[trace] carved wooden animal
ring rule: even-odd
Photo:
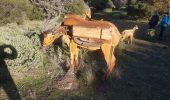
[[[137,31],[138,27],[136,24],[135,27],[132,29],[124,30],[122,33],[122,41],[126,39],[128,39],[128,44],[131,43],[131,45],[134,38],[134,34],[136,29]]]
[[[108,68],[107,69],[105,76],[106,79],[110,76],[115,65],[116,57],[115,59],[114,53],[115,49],[119,42],[119,40],[121,36],[116,26],[111,23],[107,21],[89,21],[84,19],[71,16],[66,18],[65,18],[63,23],[60,27],[56,28],[54,28],[51,30],[44,32],[43,35],[44,39],[43,40],[43,46],[47,46],[53,43],[54,41],[55,40],[62,36],[64,40],[67,44],[70,50],[70,58],[71,60],[70,65],[71,63],[70,68],[74,69],[75,66],[77,66],[78,62],[79,48],[85,48],[89,50],[96,50],[101,49],[101,50],[103,53]]]

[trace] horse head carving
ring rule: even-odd
[[[48,30],[42,33],[43,37],[42,45],[44,46],[48,46],[53,43],[55,39],[57,39],[64,34],[68,33],[67,32],[67,30],[65,26],[58,26],[60,27],[56,27],[50,30]]]

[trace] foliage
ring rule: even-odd
[[[170,1],[168,0],[135,0],[134,1],[138,1],[135,3],[130,3],[130,1],[133,1],[133,0],[130,0],[129,0],[128,5],[127,12],[128,10],[128,15],[133,16],[137,16],[146,17],[150,16],[151,12],[156,11],[157,11],[161,14],[162,14],[169,11],[169,8],[170,4],[169,6]]]
[[[148,5],[153,7],[153,10],[157,11],[161,14],[165,12],[168,12],[170,4],[170,0],[140,0],[143,2],[148,4]]]
[[[42,20],[44,18],[44,14],[42,10],[40,10],[36,7],[32,5],[28,6],[32,8],[28,8],[27,11],[27,17],[31,20],[37,19],[38,20]]]
[[[82,0],[73,0],[75,1],[69,4],[66,4],[65,7],[66,13],[71,13],[78,14],[82,14],[84,11],[84,1]]]
[[[129,16],[134,16],[132,17],[136,16],[141,18],[148,17],[149,17],[152,11],[152,9],[148,4],[140,2],[141,3],[138,3],[134,5],[128,5],[127,10]]]
[[[112,0],[116,6],[117,7],[119,8],[120,7],[124,5],[126,5],[129,0]]]
[[[84,5],[84,1],[82,0],[49,0],[51,1],[47,0],[30,0],[32,4],[38,8],[38,9],[43,10],[43,13],[46,19],[46,21],[45,25],[44,30],[47,30],[52,28],[57,25],[56,24],[56,22],[58,26],[59,23],[57,22],[61,22],[63,17],[66,13],[73,13],[80,14],[84,13],[85,8]]]
[[[136,4],[138,0],[128,0],[127,3],[129,5],[135,5]]]
[[[42,48],[39,36],[42,29],[42,21],[28,21],[21,24],[23,25],[18,25],[15,23],[8,24],[4,26],[0,27],[0,47],[3,45],[10,45],[16,49],[17,53],[17,58],[11,60],[9,59],[5,59],[5,61],[10,72],[11,72],[16,83],[20,93],[23,98],[27,98],[29,95],[28,90],[33,88],[32,87],[34,86],[33,91],[36,87],[36,93],[44,92],[44,88],[47,88],[46,84],[51,84],[51,80],[55,75],[55,77],[60,74],[63,73],[62,67],[60,67],[60,63],[65,63],[66,59],[62,52],[60,51],[63,49],[58,48],[57,47],[56,52],[52,46],[47,50],[43,50],[46,48]],[[7,97],[0,93],[0,99],[6,99],[4,98]],[[6,52],[10,52],[8,49],[4,51]],[[0,51],[0,58],[2,53]],[[40,94],[35,94],[38,95]]]
[[[58,16],[64,13],[64,6],[66,2],[69,3],[70,3],[70,0],[68,0],[68,2],[65,0],[49,0],[51,1],[47,0],[42,0],[44,1],[40,0],[30,0],[32,4],[36,6],[38,8],[42,10],[43,10],[44,15],[47,17],[53,17]]]
[[[97,10],[104,10],[102,9],[106,8],[108,0],[89,0],[90,5],[96,9]]]
[[[40,11],[35,7],[30,4],[27,0],[0,0],[0,25],[3,25],[7,23],[15,22],[19,24],[21,24],[26,17],[30,18],[31,19],[42,19],[43,15],[42,15],[41,11]]]
[[[156,34],[156,33],[155,29],[148,29],[147,31],[149,32],[147,33],[150,37],[154,37]]]
[[[43,66],[43,54],[40,48],[40,46],[41,46],[39,37],[37,33],[39,33],[39,31],[33,31],[38,28],[35,27],[33,28],[30,27],[32,31],[30,32],[27,31],[26,28],[24,30],[24,26],[22,26],[23,28],[18,27],[16,24],[8,24],[8,25],[1,27],[0,28],[0,45],[4,45],[3,44],[7,45],[11,45],[17,50],[17,54],[18,54],[17,58],[13,60],[6,60],[7,66],[11,69],[24,70],[32,68],[35,68]],[[36,26],[43,23],[38,23],[34,22],[34,25],[31,26]]]
[[[57,16],[63,15],[67,13],[72,13],[81,14],[84,10],[84,1],[82,0],[49,0],[51,1],[47,0],[29,0],[31,1],[33,5],[37,6],[38,8],[43,10],[46,17],[51,18],[53,18]]]
[[[158,13],[162,14],[169,11],[170,7],[169,9],[170,4],[170,0],[128,0],[128,4],[127,2],[128,6],[127,9],[128,15],[132,16],[145,17],[149,17],[151,14],[151,12],[158,11]]]
[[[169,10],[169,6],[170,0],[152,0],[152,5],[155,9],[156,10],[161,13],[166,12],[170,11]]]
[[[112,0],[108,0],[107,5],[108,8],[116,8],[115,5]]]

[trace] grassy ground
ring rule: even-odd
[[[169,28],[165,33],[163,39],[161,40],[158,39],[159,27],[156,27],[156,35],[153,37],[148,36],[147,33],[147,27],[148,29],[147,21],[132,21],[124,19],[114,19],[115,17],[113,13],[113,15],[109,13],[110,17],[109,15],[105,20],[109,20],[113,22],[118,28],[121,32],[125,29],[133,28],[135,24],[139,26],[139,31],[138,29],[135,33],[135,42],[131,45],[127,45],[120,56],[119,54],[119,57],[118,62],[119,72],[121,72],[120,77],[118,80],[110,79],[111,83],[110,87],[110,91],[107,91],[106,100],[159,100],[166,100],[170,99],[169,83],[170,83],[169,79],[170,71],[170,47],[169,49],[170,43],[170,39]],[[95,18],[96,17],[100,19],[100,14],[96,14]]]
[[[20,93],[24,99],[29,99],[29,95],[35,92],[36,96],[37,96],[37,100],[43,100],[41,99],[48,100],[169,100],[170,98],[170,65],[170,39],[169,28],[164,36],[163,40],[158,40],[157,35],[153,37],[149,37],[147,34],[147,21],[139,20],[133,21],[135,20],[126,20],[126,12],[115,11],[110,13],[102,12],[95,13],[93,16],[97,19],[101,19],[108,20],[114,23],[118,28],[121,32],[125,29],[131,28],[135,25],[139,25],[139,30],[136,30],[134,44],[130,45],[125,44],[124,49],[116,54],[117,60],[117,67],[112,76],[108,81],[103,81],[101,77],[104,75],[100,73],[105,65],[105,63],[102,58],[99,51],[91,53],[87,53],[86,59],[80,59],[81,65],[80,63],[79,76],[78,82],[80,85],[77,90],[69,91],[64,91],[58,90],[53,86],[52,86],[51,82],[55,76],[55,68],[51,68],[53,73],[49,74],[47,73],[48,68],[42,69],[42,73],[36,73],[40,74],[35,77],[25,78],[24,80],[16,81],[17,86]],[[93,82],[89,86],[86,80],[86,75],[85,71],[91,68],[96,77]],[[6,96],[0,94],[0,99],[5,99]],[[5,93],[2,89],[0,92]],[[158,28],[157,32],[158,34],[159,30]]]
[[[153,37],[149,37],[147,34],[147,27],[148,29],[147,21],[139,20],[135,21],[123,19],[127,17],[126,16],[122,19],[118,19],[120,14],[114,16],[114,12],[112,13],[95,13],[94,17],[97,19],[101,19],[108,20],[114,23],[118,28],[121,32],[125,29],[131,28],[135,25],[139,25],[139,30],[136,31],[135,36],[136,39],[132,45],[126,45],[122,52],[119,51],[119,54],[117,54],[117,66],[116,70],[111,78],[107,81],[101,81],[101,73],[96,71],[97,79],[91,86],[87,85],[81,84],[81,86],[78,90],[74,91],[61,93],[55,92],[48,97],[56,96],[52,99],[59,97],[59,100],[166,100],[170,99],[169,83],[170,73],[170,50],[169,46],[170,41],[168,38],[170,34],[168,34],[169,30],[165,33],[163,40],[158,40],[157,35]],[[98,53],[89,53],[91,60],[96,62],[98,69],[105,66],[103,60],[100,55],[98,57]],[[120,13],[122,12],[115,11],[115,13]],[[96,68],[96,67],[92,65],[90,66]],[[159,33],[159,30],[156,31]],[[58,94],[62,94],[61,96]]]

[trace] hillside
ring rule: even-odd
[[[7,77],[8,79],[1,78],[3,79],[0,84],[0,99],[6,99],[11,96],[17,98],[28,99],[36,97],[39,100],[64,100],[114,100],[112,99],[119,100],[168,100],[170,97],[170,86],[169,88],[170,80],[170,39],[169,28],[166,33],[163,40],[158,40],[157,35],[154,37],[150,37],[146,34],[147,32],[147,20],[134,20],[116,19],[117,17],[106,13],[100,12],[94,14],[95,19],[101,19],[108,20],[115,24],[120,31],[131,28],[135,25],[139,25],[139,30],[136,31],[135,36],[135,40],[132,45],[128,45],[125,43],[120,43],[121,49],[117,50],[116,54],[117,60],[117,67],[109,80],[105,81],[102,80],[103,73],[101,72],[104,70],[105,64],[100,51],[94,52],[87,52],[87,50],[81,50],[80,63],[77,74],[77,81],[79,85],[78,89],[71,91],[66,91],[58,90],[56,87],[55,81],[65,73],[65,69],[69,66],[68,50],[59,46],[50,47],[47,51],[41,47],[39,38],[38,37],[40,33],[40,27],[43,23],[41,21],[35,22],[25,22],[28,24],[19,26],[15,24],[9,24],[5,26],[0,27],[1,30],[0,35],[2,39],[0,41],[1,44],[11,45],[17,50],[18,56],[15,60],[9,61],[5,59],[6,63],[7,63],[6,67],[1,67],[3,74],[1,71],[1,77]],[[7,84],[6,80],[8,80],[13,83],[9,83],[11,87]],[[15,93],[20,93],[20,97],[16,97]],[[25,50],[30,50],[30,54],[25,53]],[[22,42],[24,38],[25,42]],[[90,80],[89,77],[93,77]],[[8,92],[12,90],[14,92]]]

